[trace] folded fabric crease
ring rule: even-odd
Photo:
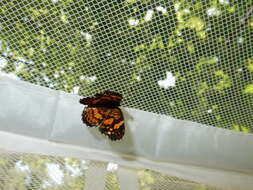
[[[207,184],[232,190],[241,188],[250,190],[253,186],[253,135],[240,132],[236,132],[192,122],[175,119],[168,116],[152,113],[130,108],[121,107],[125,119],[126,129],[126,133],[124,137],[121,141],[112,142],[98,131],[96,128],[89,128],[84,125],[81,120],[81,114],[84,106],[79,103],[80,97],[60,91],[56,91],[29,83],[12,79],[5,76],[0,76],[0,126],[1,148],[7,148],[16,151],[26,151],[34,153],[65,156],[63,152],[68,150],[68,157],[75,156],[90,159],[105,161],[112,161],[127,166],[147,168]],[[36,149],[35,145],[40,146]],[[8,142],[11,140],[15,142]]]

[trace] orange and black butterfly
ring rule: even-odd
[[[84,108],[82,115],[82,120],[87,126],[92,127],[94,126],[99,127],[99,131],[103,134],[107,135],[111,140],[119,140],[123,137],[125,132],[125,128],[123,119],[123,115],[119,107],[120,106],[120,102],[123,98],[121,94],[114,92],[109,91],[105,91],[105,92],[100,94],[96,94],[95,97],[89,97],[81,99],[80,98],[80,103],[88,106]]]

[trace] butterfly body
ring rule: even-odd
[[[121,94],[109,91],[105,91],[104,93],[98,94],[97,94],[93,97],[89,97],[81,99],[80,98],[80,103],[88,106],[84,108],[84,110],[82,114],[82,120],[86,125],[90,127],[95,127],[93,126],[99,127],[99,131],[103,134],[107,135],[111,140],[119,140],[124,136],[125,128],[124,124],[123,115],[119,107],[121,99],[123,98]]]

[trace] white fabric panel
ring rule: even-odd
[[[123,190],[139,190],[138,177],[136,170],[131,169],[124,167],[119,167],[117,171],[119,181],[120,185],[120,189]]]
[[[26,151],[47,154],[71,156],[118,163],[124,165],[136,167],[142,167],[164,172],[180,177],[211,185],[214,185],[232,190],[235,189],[252,189],[253,185],[253,135],[216,128],[192,122],[174,119],[170,117],[128,108],[122,108],[125,119],[126,127],[126,134],[122,141],[112,142],[98,132],[97,128],[87,128],[81,121],[81,115],[83,107],[79,102],[80,97],[53,90],[0,76],[0,130],[13,133],[43,139],[33,139],[25,137],[15,138],[8,142],[7,133],[2,133],[1,141],[1,145],[5,148],[18,151]],[[61,148],[55,143],[46,143],[42,140],[47,140],[61,144]],[[39,149],[35,147],[35,140]],[[69,149],[65,155],[65,148]]]
[[[58,92],[56,91],[49,90],[45,88],[39,88],[24,82],[12,80],[6,77],[0,77],[0,130],[1,130],[32,136],[43,138],[48,138],[51,131],[52,122],[55,118],[55,112],[57,101],[57,96]]]

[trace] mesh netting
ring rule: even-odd
[[[253,120],[253,37],[252,0],[231,1],[225,0],[131,0],[120,1],[110,0],[106,1],[94,0],[28,0],[16,1],[2,0],[0,4],[0,66],[2,73],[7,73],[17,78],[54,89],[58,89],[86,96],[106,90],[111,90],[122,93],[124,97],[123,105],[148,111],[169,115],[177,118],[195,121],[215,126],[248,132],[252,132]]]
[[[21,190],[33,190],[37,189],[52,190],[66,190],[64,189],[73,190],[99,189],[110,190],[120,190],[120,181],[117,174],[119,166],[115,164],[93,161],[82,160],[74,158],[69,158],[48,156],[40,155],[9,152],[1,150],[0,161],[0,189],[8,190],[12,190],[16,189]],[[155,171],[139,169],[127,168],[127,170],[130,170],[136,173],[138,184],[140,190],[166,190],[198,190],[202,189],[209,190],[218,190],[218,189],[201,184],[171,176],[155,172]],[[101,180],[99,174],[105,172],[105,176]],[[126,176],[124,179],[129,183],[131,183]],[[104,187],[102,188],[95,188],[97,187]]]
[[[0,5],[0,74],[9,76],[53,89],[60,90],[84,96],[89,96],[105,90],[111,90],[124,94],[123,106],[135,108],[224,128],[253,133],[253,0],[247,0],[109,0],[105,1],[99,0],[1,0]],[[114,190],[121,189],[121,184],[117,169],[122,167],[115,164],[69,158],[17,153],[1,150],[0,159],[0,189],[9,190],[18,189],[23,190],[43,189],[47,190],[70,189],[97,189],[102,186],[106,190]],[[139,189],[148,190],[163,189],[170,190],[219,190],[212,187],[149,170],[128,168],[126,169],[137,174]],[[131,179],[127,177],[123,180]]]

